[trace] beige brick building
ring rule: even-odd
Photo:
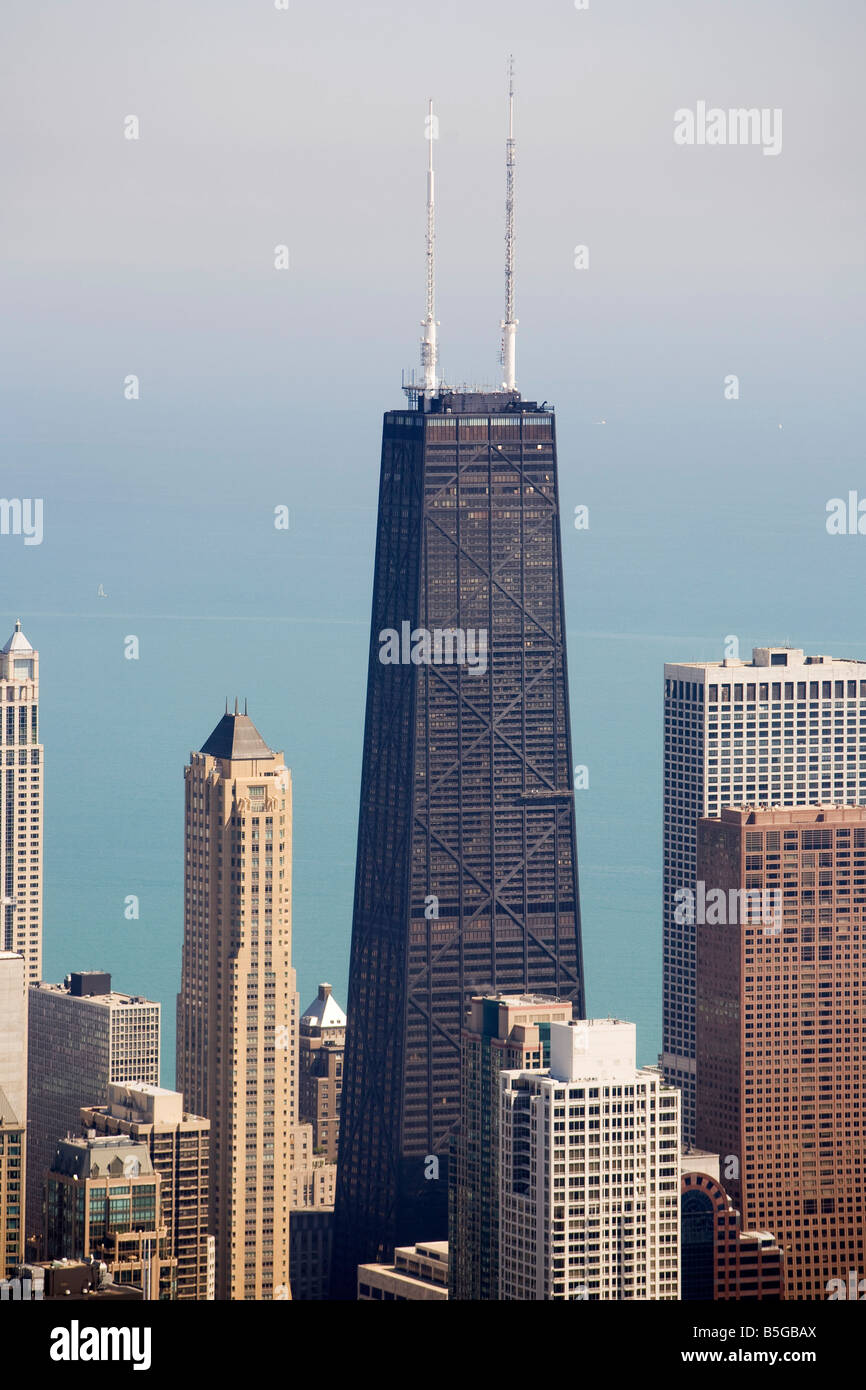
[[[358,1267],[358,1301],[448,1301],[448,1243],[444,1241],[432,1241],[395,1249],[393,1264],[366,1264]]]
[[[312,1126],[313,1152],[335,1165],[338,1153],[339,1123],[347,1016],[334,998],[330,983],[321,983],[315,998],[301,1016],[299,1030],[299,1073],[300,1079],[299,1108],[301,1119]]]
[[[176,1276],[176,1260],[171,1251],[162,1206],[162,1183],[145,1145],[125,1136],[65,1138],[58,1143],[46,1183],[46,1258],[78,1260],[93,1258],[105,1263],[115,1283],[141,1289],[146,1300],[173,1300]]]
[[[26,1125],[26,998],[25,983],[26,963],[21,955],[0,950],[0,1279],[10,1276],[24,1257],[24,1216]]]
[[[183,1111],[183,1097],[177,1092],[140,1082],[126,1085],[109,1084],[107,1106],[81,1108],[82,1131],[92,1136],[125,1136],[145,1144],[161,1184],[160,1194],[162,1219],[166,1229],[168,1251],[176,1260],[173,1297],[179,1301],[205,1301],[215,1296],[209,1272],[210,1239],[208,1232],[208,1173],[210,1121]]]

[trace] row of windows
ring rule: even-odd
[[[729,684],[713,683],[706,686],[702,683],[668,679],[665,682],[665,698],[669,700],[686,701],[701,704],[735,703],[775,700],[813,700],[866,698],[866,680],[824,680],[773,682],[733,682]]]

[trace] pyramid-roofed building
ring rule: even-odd
[[[332,995],[332,985],[323,982],[319,986],[317,996],[302,1014],[301,1023],[308,1027],[333,1028],[345,1027],[348,1017]]]
[[[276,755],[267,745],[251,720],[246,713],[239,714],[236,703],[234,714],[226,712],[200,750],[204,754],[226,761],[270,759]]]
[[[34,650],[32,646],[21,629],[21,625],[20,620],[17,620],[13,632],[2,649],[2,654],[8,654],[13,652],[28,653]]]

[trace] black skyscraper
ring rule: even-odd
[[[513,74],[510,69],[506,163],[505,314],[502,326],[503,389],[496,391],[451,391],[437,379],[433,141],[439,136],[431,101],[427,118],[427,299],[421,346],[421,379],[406,408],[384,417],[335,1220],[333,1295],[354,1299],[358,1264],[388,1258],[396,1245],[446,1238],[448,1231],[448,1159],[460,1116],[460,1045],[469,999],[475,994],[534,992],[574,1000],[576,1015],[583,1015],[582,968],[554,412],[522,399],[515,388],[514,201]]]
[[[554,418],[552,411],[522,400],[516,391],[458,394],[443,390],[418,395],[416,408],[386,413],[384,423],[338,1172],[334,1294],[354,1298],[356,1264],[388,1256],[395,1245],[447,1235],[447,1156],[459,1113],[460,1033],[471,994],[531,992],[573,999],[583,1015],[580,929]]]

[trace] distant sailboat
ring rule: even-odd
[[[100,583],[98,587],[97,593],[97,597],[102,597],[107,598],[108,596],[105,592],[102,584]]]

